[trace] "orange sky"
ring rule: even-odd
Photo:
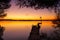
[[[48,11],[47,9],[43,9],[37,10],[30,8],[19,8],[18,5],[17,7],[13,1],[10,3],[12,4],[10,8],[6,11],[7,15],[5,18],[6,19],[40,19],[41,16],[43,20],[44,19],[55,19],[55,13],[52,11]]]

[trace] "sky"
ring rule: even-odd
[[[16,6],[16,4],[14,0],[11,1],[11,6],[8,10],[7,8],[7,11],[4,12],[7,13],[7,17],[6,15],[5,19],[20,19],[18,20],[25,19],[38,19],[36,20],[40,19],[41,16],[42,18],[43,19],[55,19],[56,15],[54,11],[53,10],[49,11],[48,9],[42,9],[36,10],[32,8],[28,8],[24,7],[25,8],[19,8],[19,6]]]

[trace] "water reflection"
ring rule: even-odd
[[[3,40],[2,35],[3,37],[3,33],[5,29],[4,27],[0,25],[0,40]]]
[[[54,29],[53,32],[51,32],[50,36],[47,35],[45,32],[45,37],[44,38],[42,37],[44,40],[46,39],[46,40],[60,40],[60,21],[56,21],[53,24],[55,24],[55,26],[53,27]],[[45,39],[44,39],[45,38]]]
[[[33,25],[29,36],[28,39],[29,40],[60,40],[60,21],[58,21],[55,23],[56,22],[52,23],[57,25],[54,27],[53,33],[52,31],[50,35],[42,32],[40,34],[39,31],[41,27],[38,22],[38,25]]]
[[[39,31],[41,27],[42,26],[38,24],[42,24],[40,23],[36,24],[38,25],[33,25],[29,36],[28,39],[29,40],[45,40],[46,39],[47,40],[47,34],[45,33],[40,33]]]
[[[58,40],[58,39],[56,39],[56,36],[58,36],[57,38],[59,38],[58,34],[55,33],[55,30],[57,33],[58,31],[56,31],[58,29],[60,30],[59,27],[57,27],[58,24],[55,24],[50,21],[42,21],[42,25],[39,25],[40,21],[1,21],[0,24],[4,26],[6,30],[5,29],[4,36],[3,36],[4,40],[53,40],[54,39],[54,40]],[[53,25],[55,25],[53,26]],[[47,32],[49,32],[47,33]],[[59,34],[60,35],[60,33]],[[60,25],[60,24],[59,25]],[[55,26],[55,27],[54,27]],[[42,31],[43,31],[43,32]],[[52,32],[51,32],[52,31]],[[51,34],[50,34],[51,33]],[[1,38],[2,38],[2,37]]]

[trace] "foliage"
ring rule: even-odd
[[[37,9],[44,8],[52,8],[57,7],[57,4],[59,4],[60,0],[18,0],[17,3],[17,5],[20,5],[20,7],[31,7],[36,9],[37,7]]]
[[[6,9],[10,8],[11,4],[10,6],[10,1],[12,0],[0,0],[0,17],[5,17],[7,15],[4,13],[5,9]]]

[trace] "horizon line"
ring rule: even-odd
[[[25,20],[21,20],[11,19],[0,19],[0,21],[60,21],[60,20],[41,20],[43,19],[39,20],[29,20],[31,19],[27,20],[23,19]]]

